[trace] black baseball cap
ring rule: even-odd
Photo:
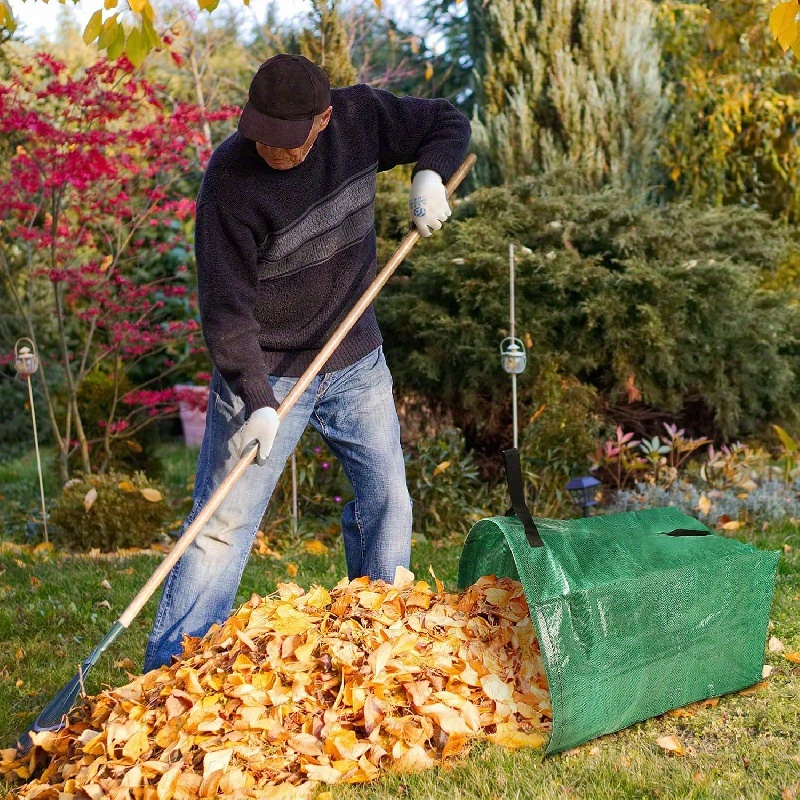
[[[243,109],[238,126],[239,132],[248,139],[270,146],[289,149],[299,147],[305,142],[311,130],[314,116],[325,111],[330,105],[330,82],[324,71],[311,61],[301,55],[279,54],[264,62],[259,68],[250,85],[249,98]]]

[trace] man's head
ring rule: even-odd
[[[279,54],[263,63],[251,82],[248,99],[240,118],[238,129],[243,136],[256,142],[258,151],[268,164],[278,169],[287,169],[300,163],[307,155],[320,131],[326,127],[330,118],[330,83],[324,72],[310,60],[298,55]]]

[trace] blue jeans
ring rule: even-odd
[[[349,579],[366,575],[373,579],[393,580],[396,565],[409,566],[412,513],[400,440],[400,431],[392,391],[392,379],[380,347],[346,369],[318,375],[282,421],[266,465],[250,465],[170,573],[166,581],[146,652],[144,671],[169,663],[173,655],[180,654],[182,635],[203,636],[214,622],[224,622],[229,616],[257,529],[283,468],[309,422],[317,429],[340,462],[353,488],[355,500],[345,505],[342,516],[342,530]],[[245,420],[244,404],[216,371],[212,378],[204,438],[198,459],[193,508],[184,524],[184,531],[240,458],[244,443],[239,432]],[[297,378],[269,377],[277,399],[281,403],[296,382]]]

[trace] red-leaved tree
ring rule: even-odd
[[[233,108],[212,114],[191,105],[166,106],[160,98],[158,88],[137,77],[128,60],[101,61],[79,74],[71,74],[65,65],[42,53],[0,85],[0,130],[10,145],[9,157],[0,165],[0,269],[6,293],[12,301],[20,335],[35,340],[41,359],[41,386],[59,456],[61,476],[66,481],[75,458],[84,472],[107,467],[115,443],[133,436],[158,416],[174,412],[177,396],[165,387],[164,376],[178,367],[200,344],[187,267],[197,178],[209,153],[203,125],[232,116]],[[94,406],[92,430],[87,430],[86,387],[102,380],[104,402],[99,416]]]

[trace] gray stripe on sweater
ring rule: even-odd
[[[278,234],[270,234],[258,250],[258,275],[261,280],[278,279],[327,260],[335,254],[360,241],[374,228],[373,206],[376,189],[376,174],[371,168],[367,173],[362,175],[322,202],[294,224]]]

